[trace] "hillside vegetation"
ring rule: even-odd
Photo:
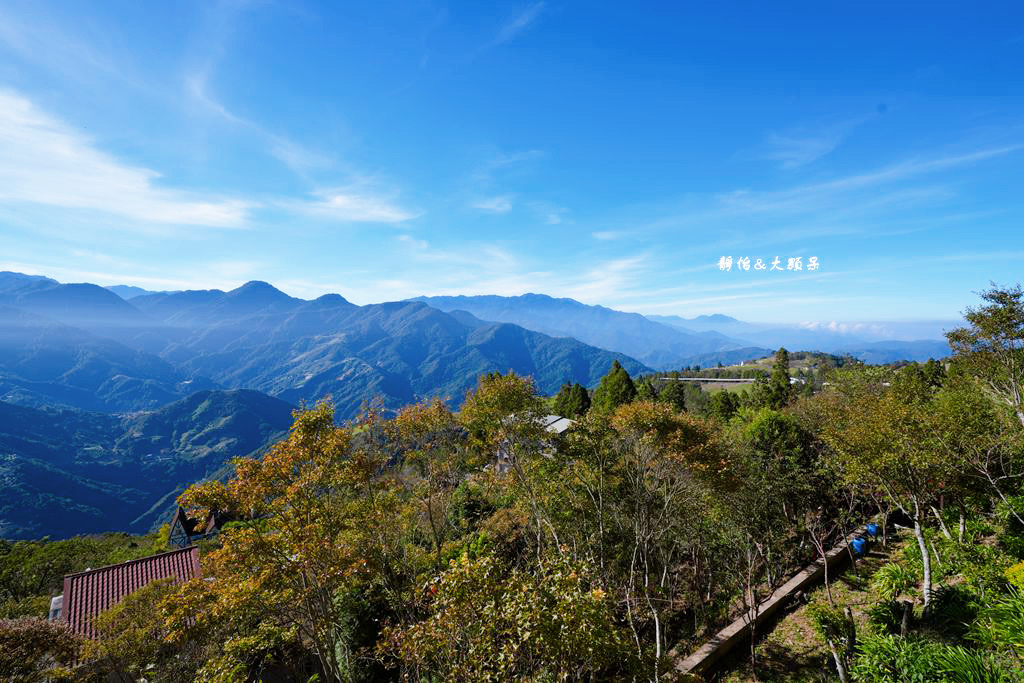
[[[966,312],[967,324],[949,335],[957,354],[948,362],[872,368],[853,363],[829,371],[826,384],[792,384],[789,354],[777,352],[769,374],[727,411],[712,398],[698,411],[675,383],[639,383],[616,362],[591,395],[567,384],[556,400],[581,414],[572,428],[559,437],[543,429],[547,406],[531,380],[514,373],[482,375],[456,412],[437,399],[407,405],[393,417],[372,409],[341,428],[328,401],[297,413],[290,433],[262,458],[239,458],[229,479],[198,483],[179,498],[192,515],[233,519],[202,555],[204,578],[179,586],[154,584],[107,612],[96,625],[101,637],[82,646],[79,679],[250,681],[278,679],[336,681],[663,680],[676,661],[869,518],[889,519],[906,527],[885,561],[861,566],[872,574],[859,597],[840,589],[835,576],[803,611],[814,632],[809,660],[827,664],[832,678],[863,681],[1018,681],[1024,656],[1024,489],[1024,358],[1024,294],[1019,287],[986,291],[984,307]],[[756,633],[747,671],[755,679],[783,675]],[[65,645],[41,637],[36,642],[56,659]]]
[[[30,407],[56,407],[115,413],[153,410],[205,389],[252,389],[295,405],[331,396],[340,419],[351,419],[371,400],[391,410],[433,395],[458,403],[482,373],[510,370],[533,377],[539,389],[552,394],[565,380],[593,387],[614,359],[636,374],[650,369],[621,352],[596,348],[571,338],[556,338],[507,323],[472,321],[449,315],[420,302],[396,302],[358,306],[333,293],[308,301],[288,296],[265,282],[253,281],[231,291],[210,290],[144,294],[127,301],[105,288],[90,284],[62,284],[47,278],[0,272],[0,400]]]
[[[252,391],[201,391],[153,412],[124,415],[114,415],[65,409],[35,409],[0,402],[0,479],[5,483],[0,501],[0,538],[15,539],[48,536],[55,538],[107,531],[150,531],[165,522],[175,505],[175,499],[190,483],[226,474],[225,467],[233,456],[257,454],[286,433],[291,422],[293,407],[286,402]]]

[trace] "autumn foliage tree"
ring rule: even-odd
[[[81,639],[64,624],[60,622],[30,617],[13,619],[0,619],[0,678],[6,681],[32,683],[48,681],[73,680],[70,669],[82,645]]]
[[[214,482],[197,485],[182,495],[181,502],[198,513],[227,509],[241,521],[221,532],[219,547],[204,558],[204,573],[211,581],[194,581],[183,593],[179,626],[183,630],[216,632],[220,624],[234,620],[247,620],[249,631],[233,632],[218,666],[241,669],[243,663],[270,656],[297,641],[313,651],[326,681],[346,680],[355,666],[351,623],[353,598],[370,584],[399,604],[409,587],[403,565],[417,546],[403,544],[401,536],[407,525],[400,504],[400,483],[387,468],[390,453],[378,417],[371,413],[355,428],[336,428],[332,406],[322,402],[312,409],[298,412],[289,436],[262,459],[236,459],[234,477],[225,484]]]
[[[629,678],[636,670],[639,661],[626,634],[617,620],[611,596],[595,581],[591,567],[558,554],[546,559],[531,572],[505,565],[490,555],[474,558],[464,554],[427,585],[430,613],[425,619],[404,628],[389,628],[382,640],[381,651],[400,664],[403,681],[489,681],[536,680],[582,681],[598,678]]]

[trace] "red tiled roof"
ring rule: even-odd
[[[63,615],[72,630],[86,637],[93,637],[92,619],[101,612],[120,602],[123,598],[155,580],[169,578],[182,582],[200,576],[198,547],[193,546],[119,564],[69,575],[64,577]]]

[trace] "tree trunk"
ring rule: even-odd
[[[966,530],[966,516],[964,507],[961,502],[959,510],[959,518],[958,541],[959,545],[963,543]]]
[[[900,635],[902,637],[906,637],[909,629],[909,624],[912,611],[912,603],[909,601],[902,601],[903,611],[902,613]]]
[[[823,562],[823,570],[824,584],[826,588],[827,597],[830,605],[834,605],[834,600],[831,589],[829,577],[829,572],[828,559],[826,553],[822,550],[821,555]]]
[[[939,523],[941,531],[943,532],[943,534],[948,540],[952,540],[952,536],[944,521],[944,520],[939,510],[937,510],[934,506],[930,506],[931,511],[936,518]]]
[[[850,606],[847,606],[844,611],[847,622],[847,653],[853,653],[856,649],[857,645],[856,632],[856,623]]]
[[[888,536],[888,513],[879,506],[880,515],[881,519],[882,533],[882,543],[883,547],[887,548]]]
[[[846,669],[846,665],[841,656],[838,647],[835,645],[833,640],[829,639],[828,642],[829,648],[833,656],[835,663],[839,679],[843,683],[849,683],[849,677]]]
[[[924,598],[924,609],[926,614],[930,606],[931,598],[932,577],[931,568],[931,557],[921,524],[921,515],[920,508],[916,500],[914,506],[913,528],[915,537],[917,541],[922,558],[923,570],[923,582],[922,591]]]

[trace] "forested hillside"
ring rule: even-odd
[[[153,412],[121,416],[68,409],[35,409],[0,402],[0,478],[4,483],[0,507],[0,538],[63,538],[77,534],[110,531],[148,531],[167,521],[177,496],[190,484],[208,477],[220,476],[231,457],[259,454],[268,444],[284,435],[292,419],[292,405],[254,391],[201,391]]]
[[[438,400],[410,404],[392,418],[370,409],[351,425],[337,427],[333,407],[326,401],[298,414],[289,436],[262,459],[241,459],[229,480],[195,484],[179,500],[199,519],[213,513],[233,520],[203,552],[203,580],[142,590],[103,616],[83,653],[83,672],[158,680],[252,680],[269,673],[324,680],[663,680],[680,658],[866,520],[877,519],[894,534],[892,563],[877,570],[854,614],[847,590],[816,592],[805,609],[816,628],[812,648],[836,678],[863,681],[1019,681],[1024,605],[1024,403],[1024,292],[1018,288],[992,289],[949,339],[957,354],[948,362],[880,368],[851,363],[831,370],[822,384],[794,385],[788,355],[780,350],[768,375],[727,414],[680,403],[673,385],[637,387],[626,368],[616,364],[591,395],[567,384],[558,398],[581,415],[560,437],[543,430],[547,407],[532,381],[513,373],[483,375],[457,413]],[[757,678],[771,655],[756,647],[749,650],[751,676]],[[802,681],[798,666],[780,676]]]
[[[563,381],[593,386],[616,358],[634,373],[648,368],[624,354],[596,348],[573,339],[552,337],[509,324],[466,322],[419,302],[398,302],[358,306],[333,293],[311,301],[293,298],[264,282],[252,282],[230,291],[211,290],[145,294],[126,301],[107,289],[89,284],[62,284],[46,278],[4,272],[0,278],[0,400],[33,407],[67,407],[106,412],[153,410],[203,389],[253,389],[296,405],[331,396],[341,420],[353,417],[370,400],[393,409],[428,396],[439,396],[457,405],[481,373],[512,370],[533,377],[540,390],[553,393]]]

